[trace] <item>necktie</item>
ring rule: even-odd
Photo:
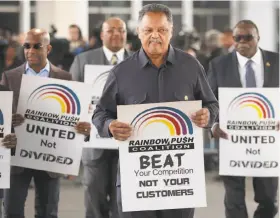
[[[248,60],[247,64],[246,65],[246,87],[249,88],[256,87],[256,81],[254,69],[253,70],[252,65],[253,61],[252,60]]]
[[[118,63],[118,59],[116,54],[113,54],[112,58],[111,59],[111,65],[116,65]]]

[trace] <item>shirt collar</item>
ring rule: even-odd
[[[239,67],[243,67],[241,68],[245,67],[248,61],[248,60],[252,60],[255,64],[261,64],[262,57],[260,49],[258,47],[256,54],[251,58],[250,59],[241,55],[237,52],[236,52],[239,65],[241,66]]]
[[[39,73],[44,71],[45,70],[48,72],[50,72],[50,64],[48,60],[47,59],[47,63],[46,66],[42,69],[41,69]],[[28,71],[26,70],[32,69],[33,71],[32,67],[31,69],[28,63],[29,62],[26,62],[25,70]]]
[[[117,58],[118,58],[118,62],[123,60],[124,58],[125,49],[123,48],[121,49],[117,52],[113,52],[107,48],[108,47],[103,46],[103,49],[105,56],[110,63],[111,60],[113,55],[116,54]]]
[[[151,63],[150,59],[149,58],[143,48],[142,46],[139,52],[139,58],[141,67],[147,66],[146,65],[147,63]],[[166,60],[168,62],[172,64],[176,63],[175,62],[175,55],[174,48],[170,45],[169,44],[168,54]]]

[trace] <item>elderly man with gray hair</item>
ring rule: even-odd
[[[112,69],[109,75],[99,102],[98,103],[93,118],[93,123],[96,126],[101,137],[114,137],[115,140],[124,141],[131,137],[132,129],[129,124],[118,121],[117,112],[117,105],[125,105],[166,102],[179,101],[184,101],[184,97],[187,93],[190,100],[202,100],[203,108],[196,112],[191,118],[194,124],[199,127],[204,128],[213,122],[218,113],[218,103],[206,80],[203,68],[197,60],[190,55],[170,45],[173,29],[173,20],[171,10],[164,5],[158,4],[147,4],[139,13],[139,22],[137,32],[142,45],[141,49]],[[122,207],[120,173],[118,173],[117,186],[119,214],[121,218],[194,218],[194,209],[190,208],[166,210],[146,211],[123,212]]]

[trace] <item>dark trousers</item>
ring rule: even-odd
[[[85,203],[86,213],[86,218],[119,218],[118,213],[117,203],[116,196],[116,181],[118,158],[118,151],[105,150],[101,156],[101,157],[94,161],[90,164],[84,164],[84,176],[83,180],[84,188]]]
[[[44,171],[35,170],[31,169],[24,169],[23,173],[17,174],[11,174],[10,189],[5,190],[4,195],[4,204],[5,218],[24,218],[24,208],[30,182],[33,177],[34,179],[36,196],[35,207],[35,218],[57,218],[60,187],[60,178],[52,178]]]
[[[178,209],[168,210],[150,211],[146,211],[126,212],[122,212],[121,193],[121,187],[119,186],[118,185],[117,190],[118,205],[119,213],[119,217],[122,218],[194,218],[194,210],[193,208],[185,209]]]
[[[278,178],[253,178],[253,185],[255,197],[254,198],[255,202],[259,204],[254,214],[253,218],[273,218],[277,212],[276,200],[278,184]],[[223,176],[223,178],[225,189],[225,197],[224,201],[225,207],[226,218],[248,218],[248,215],[245,200],[245,177],[239,177]]]

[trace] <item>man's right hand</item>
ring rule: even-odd
[[[115,139],[120,141],[124,141],[128,139],[131,136],[132,130],[131,126],[128,124],[120,122],[116,120],[115,120],[111,122],[109,126],[109,129],[114,138]]]
[[[15,128],[16,127],[20,125],[24,122],[24,117],[20,114],[13,114],[12,117],[12,124]]]
[[[214,138],[219,138],[228,139],[228,137],[227,133],[224,132],[220,127],[218,123],[214,125],[212,130],[212,134]]]

